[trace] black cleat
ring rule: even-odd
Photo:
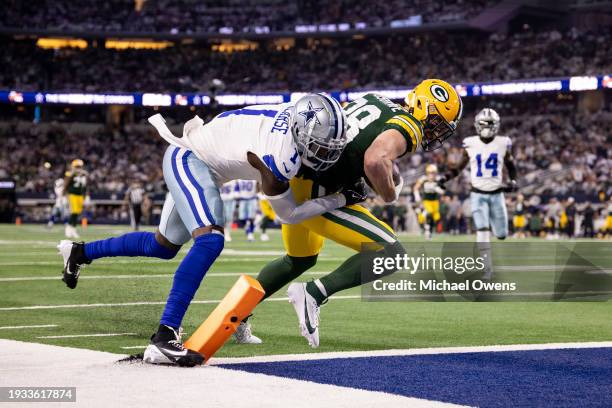
[[[151,338],[151,344],[145,349],[143,360],[145,363],[154,364],[177,365],[183,367],[192,367],[196,365],[201,365],[205,358],[200,354],[194,351],[185,348],[181,340],[182,328],[177,331],[168,326],[160,325],[158,331]]]
[[[62,240],[57,247],[64,260],[63,276],[62,280],[69,288],[74,289],[77,285],[82,265],[92,263],[85,255],[84,250],[84,242],[77,243],[66,240]]]

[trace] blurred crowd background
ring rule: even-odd
[[[95,92],[212,92],[212,84],[218,81],[216,92],[234,93],[366,90],[404,88],[432,76],[454,83],[468,83],[612,74],[612,15],[609,8],[576,11],[593,0],[572,0],[573,7],[563,16],[554,5],[523,17],[519,4],[552,2],[493,0],[453,0],[441,2],[414,0],[365,1],[281,0],[152,0],[89,2],[42,0],[5,0],[0,10],[0,90]],[[399,163],[408,187],[400,204],[385,206],[373,199],[369,205],[400,229],[409,227],[414,210],[409,188],[423,173],[425,164],[435,163],[442,172],[459,162],[461,139],[474,134],[473,117],[478,110],[492,106],[502,117],[500,134],[512,137],[521,191],[528,205],[530,231],[536,236],[550,229],[550,219],[568,206],[582,219],[573,221],[573,234],[583,234],[583,220],[605,218],[612,190],[612,121],[610,90],[595,92],[550,92],[498,97],[475,97],[466,99],[464,117],[455,137],[440,151],[412,154]],[[0,178],[14,178],[20,198],[52,198],[53,181],[64,174],[66,164],[78,156],[86,162],[91,198],[121,198],[130,184],[138,180],[153,197],[163,197],[165,190],[160,164],[166,144],[146,122],[151,108],[0,105]],[[466,172],[449,184],[443,202],[443,221],[438,228],[450,232],[469,231],[469,176]],[[129,47],[121,49],[105,47],[105,39],[123,35],[135,34],[166,42],[158,49]],[[223,109],[215,104],[204,107],[175,107],[163,112],[176,127],[195,113],[208,120]],[[85,39],[82,43],[43,48],[39,39],[59,33]],[[90,210],[102,220],[119,221],[122,216],[120,208],[102,205]],[[312,35],[296,34],[297,27],[334,25],[334,33]],[[486,21],[512,8],[514,15],[506,21],[485,29]],[[26,208],[23,214],[33,220],[45,218],[46,208]],[[339,36],[340,25],[367,30]],[[405,23],[416,16],[418,23],[414,29]],[[512,210],[515,196],[508,195],[508,206]]]

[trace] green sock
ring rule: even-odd
[[[308,282],[306,289],[317,301],[320,304],[327,298],[340,291],[359,286],[376,278],[371,274],[362,277],[362,263],[368,259],[361,253],[357,253],[349,258],[336,269],[330,273],[320,278],[319,281],[325,293],[319,288],[316,281]],[[394,243],[385,245],[384,250],[378,252],[379,254],[391,257],[397,254],[402,254],[405,250],[398,241]],[[384,276],[395,271],[389,271],[379,276]]]
[[[272,295],[288,283],[292,281],[316,264],[318,255],[307,257],[294,257],[286,255],[268,263],[258,274],[257,279],[260,283],[265,291],[264,299]]]
[[[74,213],[73,212],[70,216],[69,220],[69,224],[74,227],[76,227],[78,219],[78,214]]]

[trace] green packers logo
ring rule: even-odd
[[[435,84],[430,87],[430,90],[434,97],[438,100],[442,102],[447,102],[449,99],[449,95],[446,89],[438,84]]]

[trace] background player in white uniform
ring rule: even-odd
[[[465,138],[463,142],[464,151],[462,159],[457,169],[450,170],[441,180],[441,184],[445,182],[459,174],[469,162],[470,170],[471,191],[470,196],[472,216],[481,252],[488,254],[487,258],[488,273],[484,278],[490,278],[491,269],[490,242],[490,230],[500,240],[506,239],[508,231],[508,216],[505,201],[504,192],[516,191],[516,179],[517,175],[511,151],[512,144],[510,138],[497,135],[500,124],[500,117],[493,109],[485,108],[476,115],[474,123],[477,135]],[[507,168],[510,180],[508,185],[503,184],[503,171],[504,163]]]
[[[64,280],[70,288],[76,287],[80,266],[102,257],[115,256],[145,256],[169,259],[174,257],[182,245],[193,238],[194,243],[178,267],[159,326],[144,354],[144,362],[185,365],[202,364],[203,358],[200,354],[184,348],[180,336],[180,326],[189,305],[207,271],[222,251],[224,244],[224,213],[219,191],[222,184],[235,179],[250,179],[258,181],[280,220],[286,223],[296,223],[345,205],[358,197],[349,187],[344,193],[334,194],[296,204],[289,182],[297,173],[302,164],[315,171],[323,171],[335,163],[346,145],[346,118],[338,101],[322,94],[310,94],[299,99],[295,104],[259,105],[222,113],[206,125],[198,116],[185,123],[182,138],[175,137],[167,127],[161,115],[155,115],[148,119],[170,144],[163,159],[163,173],[170,195],[164,204],[160,224],[156,233],[134,232],[117,237],[85,244],[62,241],[58,247],[64,259]]]
[[[257,182],[253,180],[238,180],[237,182],[239,186],[238,207],[239,220],[243,222],[244,229],[247,236],[247,241],[254,241],[254,232],[255,226],[254,221],[257,213],[258,205],[258,201]]]
[[[55,222],[60,222],[65,220],[66,215],[68,212],[68,205],[67,198],[64,193],[64,178],[57,178],[54,183],[54,188],[55,202],[53,207],[51,213],[47,226],[48,228],[52,228]]]
[[[234,214],[236,206],[236,200],[239,193],[239,186],[236,180],[232,180],[222,185],[220,189],[220,195],[222,202],[223,200],[225,223],[225,240],[229,242],[232,240],[230,232],[234,221]]]

